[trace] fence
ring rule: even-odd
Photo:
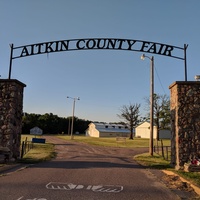
[[[21,147],[21,158],[23,158],[23,157],[29,150],[33,148],[33,144],[32,141],[27,141],[27,136],[25,140],[25,141],[22,142]]]
[[[170,160],[171,152],[171,146],[165,146],[164,147],[163,142],[164,141],[160,140],[160,144],[159,146],[158,142],[156,146],[154,146],[154,152],[160,155],[166,160]]]

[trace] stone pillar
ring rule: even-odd
[[[23,90],[26,85],[17,80],[13,79],[0,79],[0,146],[7,147],[9,148],[12,154],[12,157],[17,158],[20,156],[20,144],[21,134],[22,125],[23,103]]]
[[[170,100],[172,136],[171,141],[172,151],[171,160],[171,164],[177,169],[184,169],[184,163],[188,162],[192,159],[196,157],[200,157],[200,82],[196,81],[189,81],[187,82],[176,82],[169,86],[171,95]]]

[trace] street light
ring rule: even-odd
[[[71,141],[73,138],[73,128],[74,118],[75,106],[75,102],[76,100],[80,100],[80,98],[79,97],[75,97],[75,98],[67,96],[67,98],[73,99],[73,104],[72,117],[71,130]]]
[[[154,57],[149,57],[144,54],[142,54],[141,59],[144,60],[145,58],[146,57],[150,59],[151,74],[150,75],[150,137],[149,152],[152,157],[153,155],[153,126],[154,122],[153,124],[154,118]]]

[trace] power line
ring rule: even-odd
[[[164,94],[166,94],[166,93],[162,84],[159,76],[157,70],[155,66],[155,68],[156,74],[160,83],[161,86],[163,90]]]

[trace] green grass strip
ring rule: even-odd
[[[20,162],[25,163],[36,163],[44,161],[50,160],[56,156],[56,154],[54,150],[54,145],[49,143],[42,144],[38,144],[34,143],[33,146],[33,148],[26,154],[24,156],[21,160],[20,158]]]

